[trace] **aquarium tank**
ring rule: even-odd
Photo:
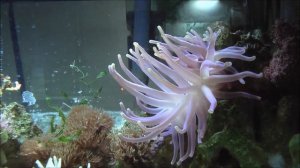
[[[0,98],[0,168],[133,168],[137,167],[150,168],[180,167],[185,168],[286,168],[300,168],[300,53],[299,48],[300,30],[299,19],[300,1],[292,0],[92,0],[88,1],[26,0],[2,0],[0,8],[0,75],[1,79]]]

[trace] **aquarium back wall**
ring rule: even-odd
[[[23,69],[26,90],[31,91],[36,96],[38,108],[42,109],[47,108],[45,99],[50,98],[53,104],[59,105],[63,102],[70,104],[86,97],[90,99],[94,98],[94,93],[99,92],[100,93],[94,101],[95,106],[111,110],[119,110],[118,103],[121,99],[125,101],[131,101],[127,94],[122,92],[118,85],[113,81],[109,75],[97,78],[101,72],[105,72],[109,64],[116,61],[116,57],[118,53],[123,54],[127,53],[127,38],[128,32],[126,26],[126,6],[125,1],[115,1],[104,0],[100,1],[67,1],[61,2],[57,1],[37,2],[12,2],[13,12],[15,19],[18,42]],[[10,75],[13,80],[18,80],[18,75],[16,71],[13,48],[12,46],[11,31],[9,25],[9,2],[1,4],[1,10],[2,30],[4,45],[4,74]],[[4,101],[21,101],[21,97],[19,93],[10,93],[4,96]],[[82,72],[78,72],[75,68],[69,66],[74,65],[79,68]]]

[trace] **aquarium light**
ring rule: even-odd
[[[219,2],[219,0],[195,0],[191,2],[191,7],[195,9],[195,10],[199,10],[206,11],[211,10],[217,7]]]

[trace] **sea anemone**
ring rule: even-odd
[[[157,27],[165,43],[151,40],[150,43],[157,45],[153,49],[157,59],[149,55],[138,43],[134,43],[134,49],[130,49],[126,57],[135,62],[157,87],[151,88],[134,76],[125,65],[120,55],[118,55],[119,63],[122,69],[129,79],[125,79],[116,71],[114,62],[108,68],[110,73],[120,86],[136,97],[136,102],[142,111],[150,115],[145,117],[136,114],[131,109],[127,108],[120,102],[123,117],[130,122],[135,123],[145,132],[140,138],[120,136],[121,139],[128,142],[142,142],[171,135],[174,151],[171,165],[177,161],[177,165],[180,165],[182,161],[194,155],[196,144],[202,142],[206,129],[206,122],[209,113],[213,113],[217,105],[217,99],[225,99],[239,97],[245,97],[259,100],[260,97],[244,92],[230,92],[222,91],[220,85],[229,82],[238,81],[242,84],[245,84],[244,78],[249,77],[258,78],[262,77],[262,73],[257,74],[249,71],[239,72],[233,67],[231,62],[223,62],[222,59],[237,59],[245,61],[251,61],[255,60],[255,56],[249,57],[244,55],[246,47],[232,46],[221,50],[215,51],[215,44],[219,32],[214,32],[209,27],[203,38],[196,32],[192,30],[184,37],[177,37],[165,34],[160,26]]]

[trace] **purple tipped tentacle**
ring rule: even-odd
[[[136,97],[137,97],[144,102],[147,102],[147,104],[158,107],[161,106],[173,106],[174,103],[170,100],[162,100],[147,96],[148,95],[143,94],[136,90],[128,86],[129,83],[133,84],[135,83],[130,82],[122,77],[115,69],[113,64],[112,66],[109,67],[109,71],[110,73],[113,77],[119,84],[121,86],[125,89],[130,93]]]
[[[225,58],[237,59],[245,61],[253,61],[257,58],[255,56],[251,56],[251,57],[239,54],[240,53],[224,52],[217,52],[214,56],[214,60],[217,61],[222,59]]]
[[[148,60],[153,66],[166,75],[168,75],[172,80],[178,84],[183,83],[187,82],[180,76],[175,72],[177,71],[175,71],[166,65],[162,63],[162,62],[155,59],[148,54],[146,56],[146,53],[144,58]]]
[[[191,151],[190,149],[189,157],[193,157],[195,151],[196,143],[196,118],[195,115],[192,119],[188,133],[188,135],[190,138],[190,145]]]
[[[173,151],[173,155],[171,163],[172,165],[176,162],[179,148],[179,144],[178,135],[174,128],[170,128],[172,129],[172,137]]]
[[[229,47],[228,47],[224,49],[219,50],[216,52],[229,52],[237,54],[244,54],[246,50],[246,48],[245,47],[231,46]]]
[[[153,127],[150,127],[148,128],[141,123],[138,123],[138,124],[141,128],[147,132],[149,132],[162,129],[166,129],[171,122],[179,115],[180,112],[181,114],[184,109],[184,107],[181,103],[180,105],[177,105],[165,118],[164,121],[163,121],[157,125]]]
[[[230,66],[231,67],[227,67],[226,70],[229,71],[229,72],[234,74],[239,73],[234,67]],[[241,84],[245,84],[245,80],[243,78],[239,78],[241,79],[238,79]]]
[[[184,156],[184,135],[182,134],[178,134],[179,144],[179,155],[180,157],[178,158],[180,158]],[[178,160],[177,165],[180,165],[181,164],[180,159]]]
[[[200,75],[202,78],[209,77],[211,73],[214,73],[219,72],[225,69],[230,66],[231,66],[231,62],[224,62],[226,63],[220,62],[214,62],[209,60],[205,60],[201,65],[200,70]]]
[[[202,80],[201,79],[198,75],[197,75],[193,73],[188,71],[188,70],[184,68],[180,65],[172,60],[170,55],[169,51],[164,48],[165,47],[159,46],[158,47],[162,50],[163,50],[165,54],[163,55],[165,59],[169,66],[175,70],[180,76],[184,78],[188,81],[193,83],[197,83]]]
[[[148,134],[142,137],[134,138],[126,137],[120,134],[119,133],[119,138],[124,141],[129,142],[137,143],[142,142],[149,141],[154,138],[160,134],[162,130],[158,130],[158,131],[151,132]]]
[[[180,59],[187,64],[193,67],[199,66],[198,65],[198,64],[186,58],[186,57],[180,48],[171,42],[170,40],[172,40],[178,43],[183,44],[184,47],[186,45],[190,47],[187,48],[191,48],[196,47],[191,45],[189,46],[189,43],[183,41],[179,41],[181,40],[175,38],[172,36],[165,34],[161,34],[162,37],[171,50],[172,51],[177,55],[179,59]],[[194,50],[198,50],[200,49],[196,49]]]
[[[148,69],[148,73],[151,74],[152,79],[153,83],[155,81],[157,82],[159,86],[163,86],[169,89],[165,89],[169,92],[172,92],[177,94],[181,94],[185,92],[184,89],[178,87],[172,83],[170,82],[166,79],[156,73],[151,70],[153,69]],[[176,95],[179,96],[181,95]]]
[[[147,104],[141,101],[140,99],[136,98],[136,102],[138,106],[139,106],[141,110],[149,114],[156,114],[160,112],[162,110],[164,110],[164,107],[156,107],[150,106]]]
[[[125,65],[120,54],[118,54],[118,58],[120,66],[125,73],[131,80],[132,81],[136,83],[141,85],[145,85],[144,83],[140,81],[137,77],[132,74],[132,73]]]
[[[214,91],[214,95],[215,94],[217,98],[224,99],[229,99],[241,97],[250,99],[259,100],[261,99],[261,97],[245,92],[232,92],[218,91]]]
[[[205,83],[210,84],[215,84],[231,82],[238,80],[242,78],[249,77],[256,78],[260,78],[262,77],[262,73],[257,74],[249,71],[243,71],[245,72],[235,73],[237,74],[225,75],[212,75],[208,77],[205,79]]]
[[[138,122],[140,122],[143,128],[142,129],[145,127],[148,129],[147,125],[148,126],[153,127],[164,121],[167,116],[170,115],[169,112],[165,111],[162,111],[162,113],[159,113],[153,116],[145,117],[141,117],[136,115],[132,113],[128,116],[129,111],[127,111],[127,114],[123,113],[121,113],[122,117],[128,121],[131,122],[138,124]]]
[[[201,85],[201,90],[208,101],[209,101],[210,105],[208,111],[209,113],[213,113],[217,105],[217,101],[210,88],[204,85],[202,87]]]
[[[167,44],[171,50],[172,48],[173,50],[177,55],[183,59],[185,59],[183,58],[186,56],[176,53],[180,51],[176,50],[177,46],[179,48],[182,47],[188,50],[197,55],[204,55],[202,54],[206,53],[206,49],[204,47],[197,45],[191,43],[183,40],[180,40],[180,39],[170,35],[166,34],[164,34],[165,37],[173,41],[178,44],[180,45],[178,46],[175,45],[168,40],[167,41],[164,39]],[[190,63],[193,64],[193,62]],[[189,61],[188,59],[187,61]]]
[[[182,129],[177,126],[174,127],[177,132],[181,134],[182,134],[186,133],[189,127],[192,120],[195,115],[194,103],[198,103],[193,101],[193,98],[190,98],[186,100],[185,99],[186,103],[183,103],[187,106],[185,110],[186,115],[184,117],[183,115],[184,121],[182,122],[183,124]]]

